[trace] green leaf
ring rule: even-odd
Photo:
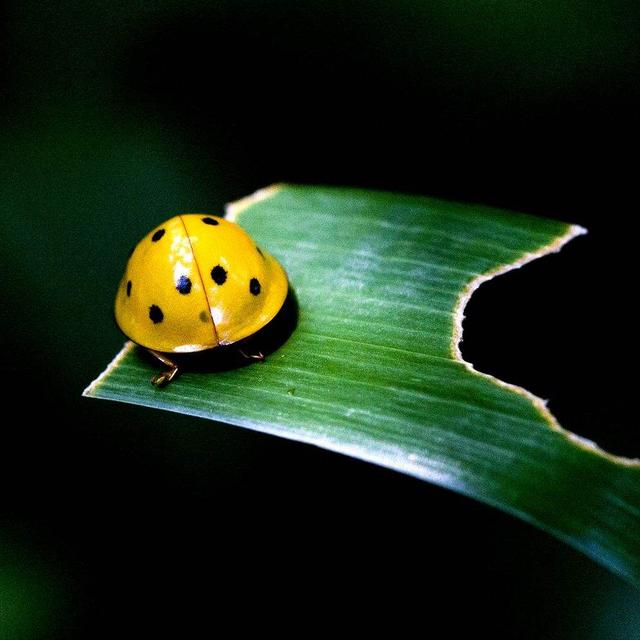
[[[165,389],[157,390],[148,381],[157,368],[129,342],[101,376],[85,390],[85,395],[156,407],[246,427],[313,444],[392,468],[471,496],[516,515],[557,536],[636,584],[640,584],[640,461],[615,457],[561,428],[541,400],[526,391],[477,372],[461,358],[458,348],[464,305],[480,282],[555,250],[585,230],[564,223],[475,206],[469,206],[416,197],[342,189],[278,186],[262,191],[229,207],[228,217],[238,220],[256,239],[278,257],[287,270],[298,305],[298,321],[292,335],[261,364],[210,371],[187,370]]]

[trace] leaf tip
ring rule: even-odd
[[[107,366],[104,371],[83,390],[82,395],[84,397],[96,397],[96,392],[98,388],[110,374],[120,363],[124,358],[133,348],[135,346],[133,342],[127,341],[121,349]]]
[[[570,228],[570,233],[572,234],[569,239],[569,240],[580,235],[585,235],[589,233],[588,229],[579,225],[571,225]]]

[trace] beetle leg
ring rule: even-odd
[[[146,350],[162,363],[170,368],[168,371],[164,371],[153,376],[151,380],[152,384],[157,387],[162,387],[168,384],[175,377],[179,370],[178,365],[164,355],[151,349]]]
[[[238,350],[239,352],[245,359],[252,360],[260,361],[261,362],[265,360],[265,357],[262,352],[258,351],[257,353],[251,354],[247,354],[243,349],[239,348]]]

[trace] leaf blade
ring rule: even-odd
[[[459,355],[463,306],[480,282],[559,248],[584,230],[558,222],[502,211],[403,195],[282,185],[231,207],[230,214],[285,265],[297,296],[300,311],[296,331],[264,364],[207,375],[188,371],[160,393],[147,382],[153,369],[130,347],[104,375],[84,392],[88,395],[161,408],[246,427],[316,445],[386,466],[464,493],[512,513],[552,533],[632,581],[640,584],[640,469],[638,463],[606,454],[561,428],[540,400],[523,390],[474,371]]]

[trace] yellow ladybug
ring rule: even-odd
[[[186,214],[173,217],[154,229],[139,242],[131,254],[115,299],[115,319],[122,332],[137,344],[145,347],[170,369],[152,378],[153,385],[162,386],[171,381],[178,371],[178,366],[164,354],[197,352],[235,343],[255,333],[274,318],[283,305],[288,291],[288,283],[285,271],[275,258],[259,247],[241,227],[220,217],[203,214]],[[242,352],[246,357],[264,359],[261,353],[249,356]]]

